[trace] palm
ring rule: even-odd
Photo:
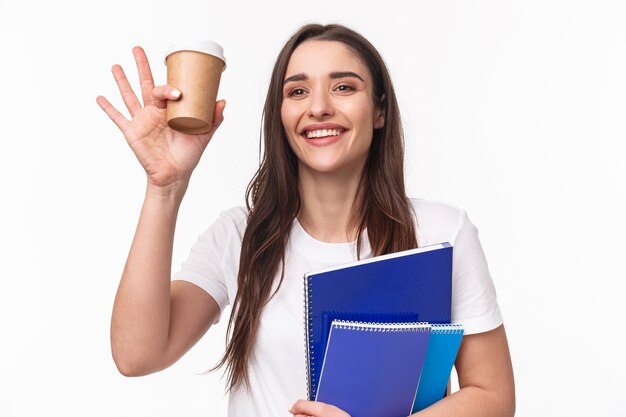
[[[165,110],[152,105],[143,108],[140,112],[136,113],[124,134],[130,146],[145,170],[152,183],[161,186],[167,185],[172,182],[190,175],[197,164],[210,138],[209,134],[197,135],[188,135],[175,131],[168,127],[166,121]]]

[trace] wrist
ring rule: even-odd
[[[148,183],[146,189],[146,199],[149,199],[167,203],[180,204],[186,192],[189,182],[188,180],[180,180],[166,186],[159,186]]]

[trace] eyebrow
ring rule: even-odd
[[[364,82],[364,79],[356,73],[351,71],[340,71],[336,72],[331,72],[329,76],[331,79],[350,78],[356,78]],[[285,79],[282,84],[284,85],[290,82],[304,81],[310,78],[304,73],[299,73]]]

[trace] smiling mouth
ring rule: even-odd
[[[337,136],[341,135],[344,131],[343,129],[320,129],[318,130],[314,130],[308,131],[304,134],[307,139],[313,139],[320,138]]]

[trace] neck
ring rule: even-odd
[[[301,225],[308,234],[318,240],[330,243],[336,243],[351,242],[357,239],[357,230],[349,230],[349,223],[353,210],[356,195],[361,175],[340,176],[335,173],[330,174],[315,172],[299,168],[299,189],[301,205],[297,218]]]

